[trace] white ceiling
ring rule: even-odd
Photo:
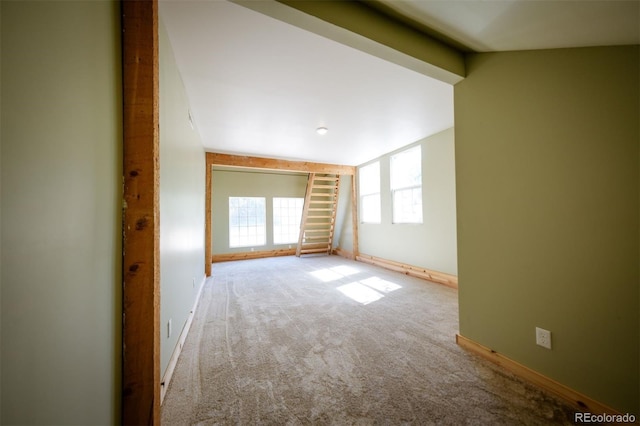
[[[356,165],[445,129],[453,125],[453,93],[452,86],[238,5],[224,1],[202,2],[161,2],[161,18],[167,29],[188,95],[194,120],[208,151],[330,163]],[[329,128],[327,135],[319,136],[315,130],[322,126]]]
[[[160,1],[160,16],[167,30],[189,99],[192,115],[207,151],[351,165],[357,165],[453,126],[453,89],[450,85],[236,4],[221,0],[195,1]],[[385,6],[473,50],[492,51],[640,43],[640,1],[468,1],[392,1],[381,2]],[[316,135],[315,128],[326,126],[330,131],[324,136]]]

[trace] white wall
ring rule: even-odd
[[[122,171],[120,10],[118,2],[91,1],[87,2],[2,2],[1,138],[2,142],[1,308],[2,424],[116,424],[120,421],[119,404],[121,365],[121,227]]]
[[[457,274],[456,215],[454,130],[451,128],[409,146],[421,145],[422,156],[423,224],[393,224],[389,169],[390,156],[409,147],[398,150],[376,159],[380,163],[381,185],[381,224],[359,223],[359,249],[361,253],[455,275]]]
[[[198,132],[192,128],[189,122],[189,104],[183,84],[165,28],[161,23],[159,30],[160,50],[160,229],[161,333],[161,375],[165,371],[178,340],[181,331],[193,306],[198,290],[204,279],[205,169],[205,154]],[[167,325],[170,318],[172,322],[172,334],[168,335]]]

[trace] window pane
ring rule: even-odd
[[[287,198],[273,197],[273,232],[274,244],[286,244],[297,243],[299,238],[300,226],[304,200],[303,198]]]
[[[401,152],[391,157],[390,168],[391,166],[391,188],[392,190],[421,185],[421,149],[420,145],[415,147]]]
[[[359,184],[360,194],[363,195],[375,193],[380,193],[380,167],[379,162],[375,162],[359,169]]]
[[[393,223],[422,223],[422,189],[419,187],[413,188],[393,191]]]
[[[422,223],[422,180],[421,173],[422,169],[421,160],[421,147],[419,145],[392,156],[390,163],[390,175],[392,195],[393,211],[393,223]]]
[[[265,198],[261,197],[229,197],[229,247],[242,247],[264,245],[266,244],[266,237]]]
[[[376,194],[366,195],[361,197],[361,218],[362,222],[367,223],[381,223],[380,204],[380,193]]]

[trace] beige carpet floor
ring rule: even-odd
[[[573,410],[554,398],[456,345],[454,336],[458,331],[457,290],[335,256],[315,257],[283,257],[214,264],[213,275],[206,283],[195,317],[162,407],[162,424],[167,425],[330,425],[389,425],[408,424],[431,425],[531,425],[572,424]]]

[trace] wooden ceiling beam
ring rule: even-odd
[[[257,169],[284,171],[310,173],[323,173],[354,176],[356,168],[355,166],[340,165],[300,161],[294,161],[247,156],[234,155],[217,153],[206,153],[207,166],[226,166]]]

